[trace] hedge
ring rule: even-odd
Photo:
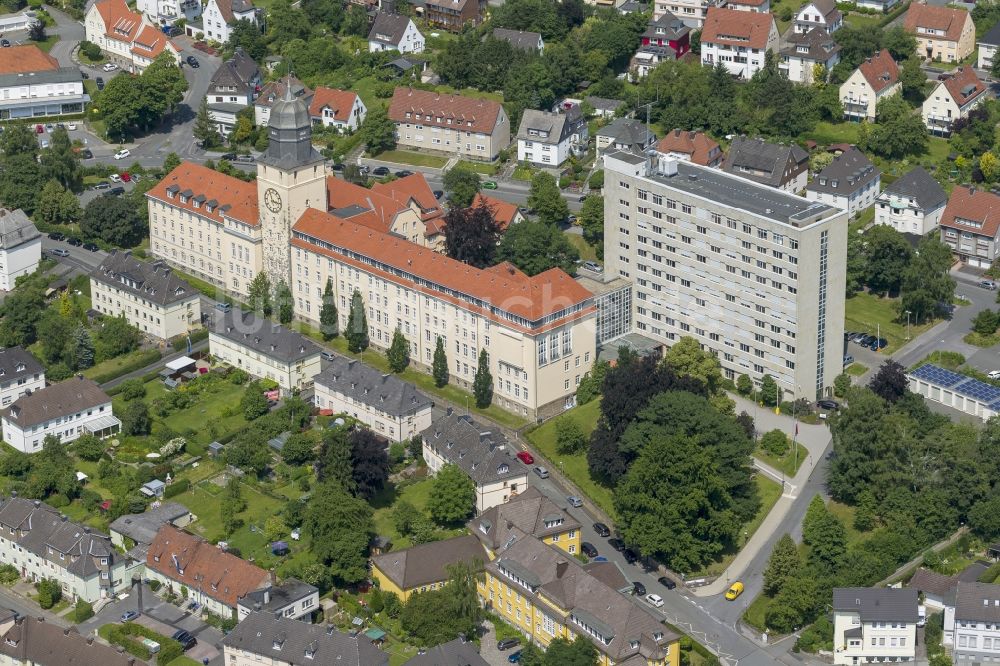
[[[74,611],[74,623],[81,623],[89,619],[94,616],[93,605],[83,599],[79,599],[76,604]]]
[[[121,646],[131,654],[145,660],[150,660],[152,655],[147,647],[133,637],[138,636],[155,641],[161,646],[157,656],[157,663],[168,664],[175,659],[183,655],[183,648],[180,643],[156,632],[144,626],[131,622],[123,624],[109,625],[106,638],[110,642]]]
[[[174,497],[175,496],[181,494],[189,489],[191,484],[189,479],[183,478],[174,481],[164,489],[163,495],[165,499]]]
[[[206,328],[200,328],[190,333],[189,336],[182,336],[175,340],[172,344],[173,349],[178,352],[186,350],[188,337],[190,337],[192,345],[208,338],[209,336],[209,330]]]
[[[162,357],[159,351],[154,349],[150,349],[138,354],[135,359],[111,371],[98,375],[93,376],[91,379],[98,384],[103,384],[140,369],[159,361]]]

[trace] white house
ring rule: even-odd
[[[352,636],[321,624],[313,624],[277,617],[273,614],[262,612],[254,612],[243,618],[235,628],[225,636],[222,642],[224,662],[227,666],[290,666],[294,664],[308,664],[346,666],[388,666],[389,655],[374,645],[373,641],[360,632],[352,632]]]
[[[41,234],[21,209],[10,210],[0,207],[0,289],[7,291],[13,290],[17,277],[31,274],[37,269],[41,259]]]
[[[323,371],[314,378],[314,403],[320,410],[329,410],[334,414],[345,413],[360,421],[376,433],[393,441],[407,440],[419,434],[431,426],[433,402],[412,385],[391,374],[385,374],[356,360],[346,358],[338,355],[334,357]]]
[[[748,80],[763,67],[767,51],[774,52],[778,49],[779,35],[773,15],[769,13],[747,12],[735,9],[711,7],[708,12],[701,38],[701,62],[703,66],[712,67],[721,63],[732,75]]]
[[[448,407],[447,415],[434,421],[431,426],[422,433],[422,455],[431,473],[435,474],[446,464],[453,463],[466,473],[475,483],[477,513],[501,504],[527,487],[527,467],[513,455],[502,432],[493,432],[475,421],[467,415],[457,415]]]
[[[260,89],[261,74],[256,62],[238,46],[232,58],[222,63],[213,75],[206,93],[208,111],[218,130],[223,136],[227,136],[235,126],[239,112],[253,103]]]
[[[216,325],[210,330],[209,349],[212,356],[219,361],[242,369],[254,377],[271,379],[277,382],[283,394],[288,394],[294,389],[311,388],[313,379],[320,371],[320,348],[312,341],[296,332],[250,313],[234,309],[217,319]]]
[[[45,387],[45,374],[43,365],[29,352],[20,346],[5,348],[0,348],[0,405],[6,407],[28,392],[37,391]]]
[[[846,210],[853,216],[873,205],[880,191],[880,172],[858,148],[852,147],[839,156],[818,174],[813,179],[806,187],[806,196],[808,200],[828,204]]]
[[[98,45],[109,61],[132,73],[141,73],[160,53],[169,52],[175,60],[179,60],[179,50],[162,31],[151,23],[140,13],[131,11],[124,0],[98,0],[89,6],[85,16],[85,32],[87,40]]]
[[[335,128],[343,132],[351,132],[356,131],[366,118],[367,110],[359,95],[353,92],[319,86],[313,93],[309,106],[309,113],[313,123]]]
[[[779,69],[784,72],[791,81],[807,85],[811,85],[819,74],[822,81],[839,61],[840,47],[829,34],[820,28],[811,28],[807,33],[793,33],[787,36],[785,46],[780,49]]]
[[[918,614],[918,592],[912,588],[834,588],[833,593],[834,633],[833,640],[833,663],[837,665],[850,665],[875,662],[913,661],[915,657]]]
[[[75,67],[61,67],[56,59],[40,50],[35,44],[9,46],[0,50],[0,119],[38,118],[44,116],[82,113],[90,97],[85,93],[79,69]]]
[[[123,316],[134,326],[148,336],[165,341],[187,333],[192,329],[201,325],[201,294],[175,274],[171,267],[160,261],[151,263],[139,260],[127,252],[112,251],[90,274],[91,296],[94,310],[112,316]]]
[[[979,664],[1000,661],[1000,585],[972,582],[958,582],[953,602],[946,602],[944,613],[943,644],[951,649],[955,664]]]
[[[952,123],[956,120],[967,118],[970,111],[989,99],[988,88],[980,79],[972,67],[960,67],[944,80],[939,82],[922,106],[922,116],[926,127],[932,134],[948,136],[951,132]]]
[[[238,600],[238,617],[241,621],[254,612],[262,612],[272,617],[279,617],[291,619],[309,618],[312,613],[320,608],[318,588],[293,578],[287,578],[279,585],[266,587],[250,592]]]
[[[794,17],[793,27],[794,33],[805,33],[814,28],[818,28],[830,35],[843,26],[843,14],[837,9],[835,0],[811,0],[801,7]]]
[[[998,22],[982,37],[978,41],[978,56],[977,67],[982,70],[990,70],[993,64],[995,55],[1000,48],[1000,22]]]
[[[877,54],[865,60],[839,88],[839,97],[844,110],[845,119],[858,121],[863,120],[874,121],[876,116],[876,108],[879,101],[897,93],[901,90],[902,85],[899,79],[899,68],[887,50],[884,49]]]
[[[425,41],[423,36],[409,17],[380,11],[376,16],[368,37],[369,52],[390,51],[397,51],[401,53],[422,53],[425,47]]]
[[[578,106],[571,106],[563,112],[551,112],[528,109],[524,110],[517,135],[518,162],[528,162],[543,166],[558,166],[580,147],[586,147],[588,135],[587,124]]]
[[[63,442],[71,442],[86,431],[103,438],[119,432],[121,422],[113,415],[111,399],[96,383],[79,375],[59,383],[23,395],[0,412],[4,442],[24,453],[33,453],[41,451],[45,436],[53,435]]]
[[[136,9],[149,19],[153,24],[164,26],[170,26],[179,20],[192,21],[198,18],[202,12],[201,0],[137,0]]]
[[[204,7],[201,25],[194,24],[186,26],[187,33],[192,36],[196,36],[202,31],[205,38],[223,43],[228,41],[232,27],[240,20],[246,20],[257,24],[257,11],[251,0],[208,0]]]
[[[938,182],[921,167],[916,167],[887,187],[877,198],[876,207],[875,223],[891,226],[900,232],[923,236],[936,228],[941,219],[948,201],[948,196]]]
[[[291,95],[295,98],[302,98],[307,104],[312,100],[313,91],[295,77],[286,75],[285,77],[268,82],[263,86],[254,102],[255,116],[255,125],[259,127],[266,127],[269,122],[271,108],[278,101],[285,97],[287,90],[287,86],[291,85]]]

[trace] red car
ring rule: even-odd
[[[38,124],[35,128],[36,133],[40,134],[44,133],[45,129],[43,125],[42,124]]]
[[[120,176],[123,182],[129,182],[131,181],[131,177],[129,173],[125,172],[124,172],[120,174]]]
[[[526,465],[530,465],[534,463],[534,458],[529,452],[525,451],[521,451],[516,454],[518,459]]]

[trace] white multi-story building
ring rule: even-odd
[[[329,88],[320,86],[316,88],[311,98],[309,110],[313,122],[326,127],[333,127],[342,132],[352,132],[357,130],[366,118],[367,109],[359,95],[355,92]]]
[[[914,662],[916,649],[918,613],[918,594],[914,588],[834,588],[833,593],[834,631],[834,665],[850,665],[880,662]]]
[[[336,664],[340,666],[388,666],[389,655],[378,648],[362,633],[352,636],[320,624],[311,624],[284,618],[276,618],[272,613],[254,612],[245,617],[223,640],[224,662],[229,666],[292,666],[305,663],[312,664]]]
[[[109,60],[126,71],[139,74],[154,60],[164,52],[170,53],[174,61],[179,61],[179,48],[166,36],[162,30],[154,25],[142,14],[131,11],[124,0],[98,0],[88,7],[85,17],[85,32],[87,40],[98,45]]]
[[[148,336],[162,340],[168,340],[187,333],[193,328],[201,325],[200,293],[174,274],[173,269],[161,261],[150,263],[135,258],[129,251],[121,252],[113,250],[90,275],[92,305],[96,311],[111,316],[123,316],[134,326]]]
[[[368,37],[369,50],[373,52],[390,51],[397,51],[401,53],[423,53],[425,41],[423,36],[409,17],[380,11],[376,16]]]
[[[17,278],[34,273],[41,261],[41,234],[21,209],[10,210],[0,207],[0,290],[9,291],[13,289]]]
[[[170,26],[179,20],[192,21],[198,18],[202,12],[201,0],[137,0],[136,9],[147,17],[152,23],[162,26]]]
[[[527,109],[523,112],[517,136],[517,158],[519,162],[528,162],[543,166],[554,167],[560,165],[573,153],[586,148],[589,135],[586,120],[580,111],[580,107],[574,105],[562,112],[550,112]]]
[[[780,50],[779,69],[786,74],[791,81],[811,86],[816,80],[824,82],[829,73],[839,62],[840,47],[828,33],[819,28],[811,28],[808,32],[786,35],[786,43]]]
[[[769,13],[749,12],[734,9],[712,7],[708,11],[701,37],[701,64],[709,68],[721,63],[733,76],[749,79],[764,66],[767,51],[776,52],[779,41],[779,35],[773,15]]]
[[[348,414],[382,436],[395,441],[408,440],[431,426],[433,402],[412,385],[391,374],[385,374],[356,360],[336,355],[323,371],[314,378],[314,403],[319,409]]]
[[[813,179],[806,189],[806,199],[827,204],[846,210],[851,215],[855,215],[872,206],[880,193],[881,173],[859,149],[851,147],[840,155],[817,175]]]
[[[884,189],[876,201],[876,210],[875,223],[891,226],[900,232],[923,236],[937,228],[944,212],[949,197],[941,186],[923,167],[916,167]]]
[[[758,382],[765,374],[773,377],[785,395],[813,399],[827,393],[842,368],[847,227],[845,210],[814,202],[721,171],[664,156],[654,159],[627,151],[605,156],[605,276],[619,276],[634,281],[634,330],[668,346],[685,336],[692,336],[709,352],[717,356],[727,379],[746,374]]]
[[[899,79],[899,68],[886,48],[877,54],[865,60],[839,88],[839,98],[843,107],[845,119],[858,121],[863,120],[874,121],[878,102],[901,91],[902,85]]]
[[[256,63],[241,47],[237,47],[232,58],[222,63],[213,75],[206,93],[206,100],[209,114],[221,136],[228,136],[235,126],[239,112],[253,104],[260,89],[261,74]]]
[[[46,436],[52,435],[65,443],[73,441],[86,432],[102,437],[111,436],[119,431],[121,423],[113,414],[111,399],[96,383],[79,375],[59,383],[31,392],[27,392],[0,412],[4,442],[26,454],[41,451]]]
[[[6,407],[29,391],[36,391],[45,387],[45,374],[43,365],[29,352],[20,346],[6,348],[0,348],[0,406]]]
[[[969,118],[970,111],[989,100],[988,88],[972,67],[959,67],[938,83],[932,92],[922,104],[922,115],[926,128],[933,134],[948,136],[951,132],[952,125],[956,120]]]
[[[817,27],[830,35],[843,26],[843,16],[841,11],[837,9],[835,0],[811,0],[802,6],[795,15],[793,27],[795,33],[806,33]]]
[[[253,612],[262,612],[270,616],[295,620],[302,618],[310,618],[314,612],[320,609],[318,588],[293,578],[287,578],[280,584],[252,591],[238,600],[238,619],[242,621]]]
[[[74,67],[60,67],[58,61],[32,44],[6,47],[0,51],[0,120],[82,113],[89,98],[84,89],[79,70]]]
[[[954,663],[958,665],[1000,662],[1000,585],[971,582],[958,582],[953,601],[946,600],[944,611],[943,644],[952,650]]]
[[[238,21],[245,20],[257,24],[257,11],[251,0],[208,0],[204,7],[200,26],[196,24],[187,26],[188,34],[196,37],[201,32],[205,38],[223,43],[228,41],[233,27]]]
[[[997,52],[1000,48],[1000,23],[997,23],[984,35],[977,42],[978,51],[977,64],[978,69],[987,71],[991,69]]]
[[[655,21],[668,12],[679,18],[687,25],[695,29],[699,29],[703,26],[708,10],[713,7],[721,7],[726,5],[726,0],[658,0],[654,3],[653,20]]]

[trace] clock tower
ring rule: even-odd
[[[273,288],[282,280],[292,288],[290,254],[291,228],[307,208],[327,209],[326,176],[322,156],[313,148],[311,140],[311,121],[307,107],[302,99],[293,97],[291,93],[292,86],[287,86],[284,98],[274,103],[269,120],[269,145],[267,151],[258,159],[257,174],[259,221],[262,232],[263,268]]]

